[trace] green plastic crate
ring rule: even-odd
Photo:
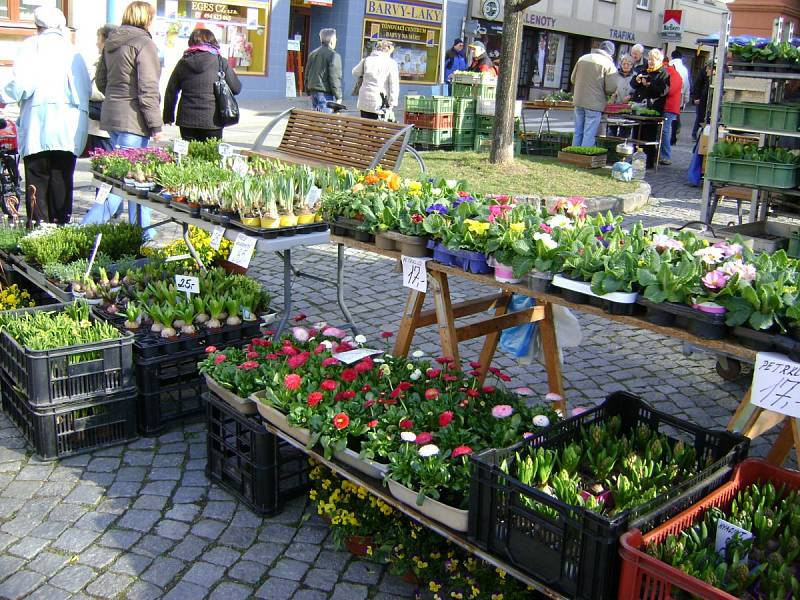
[[[490,100],[496,99],[496,84],[482,84],[478,85],[472,85],[472,96],[477,99],[485,99]]]
[[[405,101],[405,112],[418,112],[432,114],[442,114],[453,113],[454,99],[450,97],[442,96],[406,96]]]
[[[472,85],[463,83],[451,83],[451,91],[452,97],[457,99],[464,98],[472,98]]]
[[[454,128],[464,130],[474,130],[476,126],[476,117],[474,114],[464,113],[454,113]]]
[[[794,165],[744,160],[722,158],[710,156],[708,158],[705,176],[710,179],[716,181],[746,185],[788,189],[797,187],[798,179],[798,167]]]
[[[732,128],[741,127],[756,129],[778,131],[796,132],[800,123],[800,106],[794,105],[749,103],[750,102],[724,102],[722,117],[725,125]]]
[[[494,126],[495,116],[489,115],[476,115],[476,130],[478,133],[491,134]],[[514,133],[519,134],[521,126],[521,121],[519,118],[515,118],[514,125]]]
[[[474,98],[468,97],[460,97],[455,99],[454,106],[454,114],[470,114],[474,115],[476,110],[476,102]]]
[[[477,152],[489,152],[491,149],[492,140],[491,135],[476,134],[474,143],[473,150]],[[522,139],[515,139],[514,144],[514,154],[517,156],[521,154],[522,144]]]
[[[453,145],[468,145],[471,150],[474,144],[475,136],[475,131],[461,131],[455,130],[453,134]]]
[[[477,72],[458,72],[453,74],[452,83],[465,84],[471,85],[475,83],[480,83],[481,79],[481,74]]]
[[[414,144],[437,146],[451,144],[453,139],[453,129],[417,129],[416,127],[413,131],[412,142]]]

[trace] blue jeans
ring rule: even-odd
[[[671,134],[674,121],[678,118],[678,114],[667,112],[664,115],[665,119],[663,129],[661,141],[660,160],[666,160],[671,161]]]
[[[331,113],[334,111],[327,107],[327,102],[335,100],[334,95],[327,94],[320,92],[315,91],[310,94],[313,110],[326,113]]]
[[[596,136],[602,116],[602,112],[580,107],[575,107],[575,130],[572,145],[588,147],[595,145]]]
[[[122,198],[110,193],[105,203],[92,206],[82,220],[81,224],[95,224],[107,222],[121,213],[123,204]],[[142,148],[147,147],[150,138],[131,133],[110,131],[109,134],[112,147],[117,148]],[[128,217],[130,223],[140,223],[143,228],[149,226],[151,221],[151,210],[146,207],[141,207],[136,202],[128,202]],[[147,230],[144,237],[149,240],[153,238],[155,233],[151,230]],[[137,211],[140,207],[141,212],[141,223],[137,218]]]

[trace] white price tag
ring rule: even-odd
[[[751,400],[752,404],[761,408],[796,418],[800,416],[800,364],[793,361],[780,353],[758,352],[756,359],[751,390]]]
[[[173,150],[176,154],[186,156],[189,152],[189,141],[181,139],[176,139],[173,143]]]
[[[236,154],[234,157],[232,169],[237,175],[244,177],[249,172],[249,168],[247,164],[246,159],[241,155]]]
[[[242,233],[239,233],[236,238],[234,245],[228,260],[232,263],[246,269],[249,265],[257,240]]]
[[[753,533],[719,518],[717,527],[715,543],[715,551],[719,554],[724,556],[728,544],[730,540],[737,536],[743,541],[753,538]]]
[[[427,273],[425,263],[430,259],[424,258],[402,256],[403,278],[403,286],[425,293],[427,290]]]
[[[359,361],[369,356],[383,354],[384,351],[365,348],[356,349],[340,353],[333,354],[332,356],[341,362],[349,365]]]
[[[234,152],[234,148],[230,144],[224,143],[220,143],[218,147],[218,151],[220,156],[224,158],[233,156]]]
[[[199,278],[194,276],[182,275],[175,275],[175,279],[176,287],[178,292],[184,292],[188,294],[200,294]]]
[[[215,226],[210,239],[210,247],[216,250],[219,250],[225,231],[223,227],[219,226]]]
[[[165,262],[171,262],[190,259],[192,258],[190,254],[183,254],[179,255],[173,255],[165,259]]]
[[[98,188],[96,196],[96,203],[104,203],[110,194],[112,190],[111,184],[105,183],[101,183]]]

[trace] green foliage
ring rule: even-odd
[[[562,149],[562,152],[590,156],[596,156],[608,153],[608,149],[606,148],[594,146],[590,147],[576,146],[568,146]]]
[[[791,165],[796,165],[800,164],[800,153],[780,147],[769,147],[759,148],[757,144],[743,144],[739,142],[726,142],[722,141],[715,144],[710,156],[727,159],[743,160]]]

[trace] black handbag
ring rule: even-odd
[[[222,58],[218,54],[219,67],[218,78],[213,85],[216,107],[216,118],[215,120],[220,127],[224,127],[237,124],[240,118],[240,113],[238,104],[225,79],[225,68]]]
[[[101,101],[91,101],[90,99],[88,107],[88,118],[91,120],[99,121],[101,118],[102,104],[104,103]]]

